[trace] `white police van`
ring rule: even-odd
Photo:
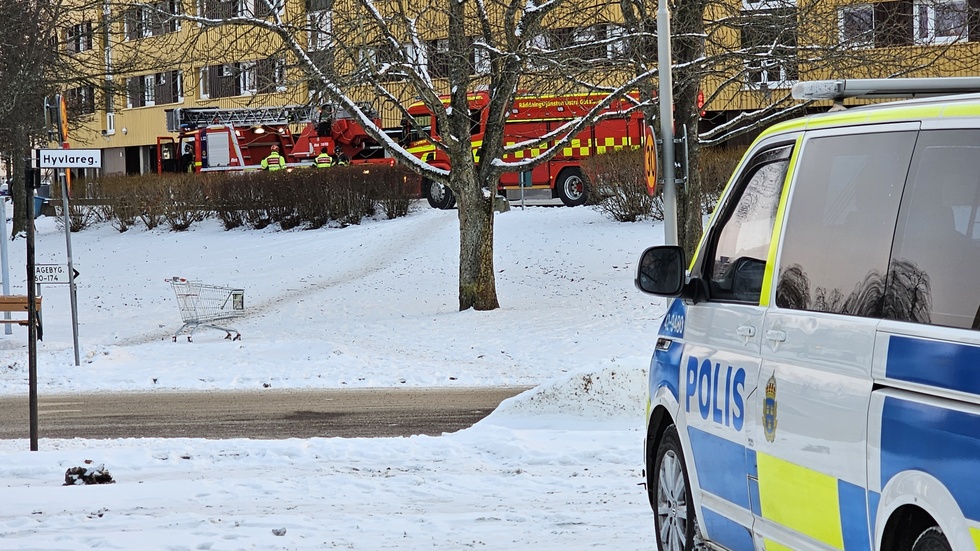
[[[653,247],[642,254],[635,281],[642,291],[673,298],[661,326],[650,368],[646,472],[659,549],[916,551],[980,549],[980,94],[955,93],[828,112],[780,124],[765,131],[749,149],[729,183],[689,267],[680,247]],[[793,94],[807,98],[914,96],[980,90],[980,78],[831,81],[797,84]]]

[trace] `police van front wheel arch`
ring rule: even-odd
[[[578,168],[565,168],[559,175],[555,183],[555,188],[556,194],[565,206],[579,206],[585,204],[588,199],[588,195],[589,191],[586,179]]]
[[[912,546],[911,551],[951,551],[951,546],[940,528],[933,526],[921,533]]]
[[[691,490],[682,449],[675,425],[670,425],[665,430],[660,440],[652,466],[648,487],[654,509],[654,520],[656,536],[659,551],[689,551],[695,548],[694,544],[696,527],[695,514]]]
[[[431,181],[427,179],[423,181],[424,194],[428,202],[431,207],[444,210],[453,208],[456,204],[456,200],[452,192],[448,187],[436,182]]]

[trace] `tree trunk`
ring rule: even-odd
[[[12,238],[26,231],[28,219],[26,205],[29,198],[25,188],[25,171],[27,167],[27,160],[25,151],[30,151],[26,145],[28,141],[23,139],[20,132],[15,132],[11,149],[12,171],[12,180],[7,188],[12,200],[12,229],[10,237]],[[29,197],[32,202],[34,197]]]
[[[678,189],[678,243],[684,250],[688,258],[692,258],[700,241],[703,230],[702,196],[701,181],[698,170],[700,154],[698,143],[699,127],[699,116],[697,104],[697,97],[701,82],[701,76],[696,68],[688,72],[682,69],[675,74],[673,95],[676,133],[680,136],[686,127],[688,139],[689,178],[684,189]],[[705,8],[704,0],[694,0],[686,2],[675,2],[674,21],[676,25],[673,31],[675,38],[672,44],[675,64],[682,67],[696,66],[695,61],[704,55],[704,30],[703,15]]]
[[[493,310],[499,308],[495,285],[493,258],[493,197],[485,197],[482,186],[477,183],[474,176],[474,182],[460,182],[456,187],[462,191],[458,197],[458,210],[460,239],[459,288],[459,307],[460,311],[472,308],[479,311]],[[454,170],[450,178],[457,177],[458,172]]]

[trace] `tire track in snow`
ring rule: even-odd
[[[454,211],[437,211],[430,215],[415,218],[407,217],[387,228],[376,226],[376,231],[388,231],[389,235],[379,239],[376,233],[365,234],[364,238],[349,241],[343,250],[335,253],[340,258],[367,245],[380,245],[374,250],[360,251],[360,257],[354,264],[346,265],[335,261],[332,265],[340,271],[332,271],[321,279],[303,278],[305,285],[284,287],[282,292],[256,303],[248,304],[244,319],[255,321],[264,319],[290,305],[309,298],[313,294],[390,269],[395,264],[400,262],[413,251],[446,241],[438,239],[450,225],[457,228],[458,219]],[[119,339],[111,344],[115,346],[140,345],[158,341],[171,335],[154,332]],[[458,240],[458,233],[453,235],[453,243]],[[226,325],[235,325],[236,319]]]

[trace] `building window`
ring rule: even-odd
[[[285,83],[285,64],[284,60],[280,58],[271,57],[254,62],[254,82],[255,88],[254,93],[266,93],[283,92],[286,90]]]
[[[182,72],[176,70],[127,78],[127,107],[131,108],[176,103],[182,100],[183,93]]]
[[[237,84],[236,95],[254,95],[257,91],[256,64],[253,60],[248,62],[242,62],[235,64],[232,70],[237,69]]]
[[[221,64],[202,68],[200,74],[200,95],[202,99],[229,97],[265,93],[280,92],[285,90],[285,65],[283,60],[278,58],[268,58],[261,60]]]
[[[933,0],[929,1],[914,2],[913,28],[916,44],[943,44],[968,39],[968,9],[966,0]]]
[[[93,34],[91,21],[85,22],[69,26],[66,30],[65,37],[65,45],[68,52],[72,54],[93,49]]]
[[[265,18],[269,17],[275,12],[281,11],[282,7],[282,0],[236,0],[234,8],[234,15],[240,17],[250,17]]]
[[[147,16],[148,15],[145,9],[138,7],[134,7],[127,10],[124,15],[124,33],[126,40],[135,40],[149,36]]]
[[[330,49],[333,43],[332,34],[332,12],[328,10],[320,10],[318,11],[309,11],[307,16],[308,20],[309,38],[309,51],[322,51]]]
[[[479,46],[475,38],[471,49],[472,53],[472,75],[485,75],[489,73],[491,68],[491,60],[490,53],[486,48]]]
[[[609,57],[609,45],[605,43],[609,35],[608,26],[605,24],[601,24],[572,30],[568,46],[573,48],[570,52],[571,56],[583,60],[589,61],[594,60],[605,59]]]
[[[607,45],[607,54],[610,59],[614,59],[622,57],[627,52],[627,31],[623,26],[611,24],[607,24],[607,32],[608,38],[613,40]]]
[[[155,75],[147,75],[142,78],[141,87],[143,106],[152,106],[156,104],[155,100],[156,82]]]
[[[124,13],[124,33],[126,40],[134,40],[152,36],[156,36],[178,31],[180,27],[180,22],[172,16],[181,14],[180,0],[163,0],[146,6],[136,6],[129,9]]]
[[[210,78],[209,80],[210,71],[210,67],[202,67],[199,72],[198,77],[198,86],[200,99],[210,99]]]
[[[849,45],[874,47],[875,20],[874,16],[875,12],[874,6],[870,4],[862,4],[842,8],[839,12],[840,43]]]
[[[66,91],[66,105],[71,114],[80,115],[87,115],[95,113],[94,86],[84,86],[82,87],[74,88]]]
[[[449,69],[454,63],[463,64],[470,69],[470,75],[480,75],[487,74],[490,69],[490,56],[486,49],[480,47],[479,37],[471,36],[468,40],[468,47],[464,54],[458,55],[450,51],[448,39],[436,39],[428,42],[424,60],[427,65],[430,76],[434,78],[445,78],[449,76]]]
[[[150,32],[151,36],[155,36],[173,32],[177,32],[180,28],[180,21],[172,17],[181,14],[181,7],[180,0],[164,0],[152,5],[149,16],[150,24]]]
[[[452,58],[449,48],[449,43],[448,39],[437,39],[429,42],[428,47],[428,68],[430,76],[434,78],[445,78],[449,76],[449,71]]]
[[[237,0],[201,0],[198,8],[201,16],[211,19],[222,19],[229,18],[235,15],[236,12]]]
[[[359,60],[368,66],[373,74],[381,81],[395,81],[407,79],[410,68],[418,72],[427,64],[425,48],[417,49],[411,44],[403,44],[398,48],[387,42],[376,45],[361,47],[359,51]]]
[[[779,8],[775,9],[742,12],[744,21],[741,33],[741,46],[746,56],[745,67],[748,87],[761,89],[784,88],[792,85],[798,78],[797,39],[797,8]]]

